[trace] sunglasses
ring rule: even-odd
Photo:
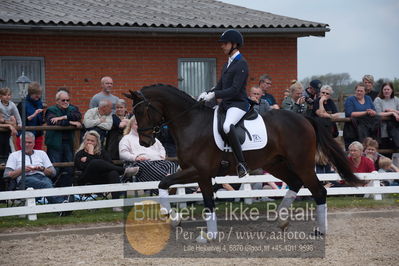
[[[64,102],[70,102],[70,99],[62,99],[59,101]]]
[[[326,92],[321,92],[321,94],[330,95],[330,93]]]

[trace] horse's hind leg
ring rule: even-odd
[[[316,203],[316,214],[317,228],[315,233],[327,234],[327,207],[326,200],[327,192],[325,188],[318,179],[316,174],[313,170],[313,172],[305,183],[305,185],[310,191]]]
[[[300,188],[303,186],[303,182],[299,178],[296,173],[292,171],[288,165],[283,163],[281,164],[275,165],[274,169],[269,170],[274,176],[284,181],[288,185],[289,189],[286,193],[283,199],[277,209],[278,215],[283,209],[287,210],[291,205],[294,201]],[[287,228],[289,223],[288,219],[282,219],[280,215],[278,217],[278,226],[283,230]]]

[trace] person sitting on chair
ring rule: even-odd
[[[120,175],[122,175],[122,179],[130,178],[138,172],[138,167],[130,167],[125,169],[122,167],[114,165],[108,152],[102,148],[99,133],[96,131],[93,130],[85,132],[82,143],[75,155],[74,162],[75,168],[80,171],[82,171],[82,175],[79,181],[80,184],[88,183],[99,184],[120,183]],[[112,199],[119,198],[120,192],[112,192]],[[113,208],[114,211],[121,211],[121,208]]]
[[[34,149],[35,143],[35,135],[31,132],[27,131],[25,134],[25,170],[26,174],[25,181],[25,185],[27,188],[31,187],[35,189],[53,188],[53,183],[50,178],[55,176],[56,171],[45,151]],[[13,180],[15,185],[12,189],[16,189],[21,188],[22,160],[22,153],[20,149],[10,154],[7,161],[4,176],[10,178],[12,182]],[[62,196],[54,196],[50,197],[47,197],[49,203],[62,203],[66,198]]]
[[[127,126],[124,131],[124,135],[119,144],[119,151],[120,159],[125,161],[125,165],[139,167],[139,170],[135,177],[138,182],[158,181],[162,180],[166,176],[174,173],[177,171],[178,165],[171,161],[165,160],[166,156],[166,152],[160,141],[156,138],[154,144],[149,147],[144,147],[139,144],[139,136],[137,131],[138,125],[134,115],[129,121]],[[156,194],[158,192],[152,191]]]
[[[239,48],[243,46],[244,41],[241,33],[235,30],[226,30],[220,37],[221,47],[225,55],[229,56],[228,61],[224,66],[222,71],[221,78],[214,89],[208,92],[205,92],[200,95],[199,100],[211,101],[215,97],[219,103],[219,108],[224,111],[226,111],[226,118],[223,126],[223,130],[226,134],[230,145],[237,161],[237,173],[239,177],[249,176],[248,175],[247,165],[245,161],[239,140],[237,136],[235,126],[247,112],[249,108],[249,103],[247,98],[246,87],[248,76],[248,66],[247,62],[239,52]]]

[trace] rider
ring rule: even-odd
[[[247,62],[239,52],[239,48],[243,46],[243,37],[240,32],[233,30],[226,30],[220,37],[221,47],[225,55],[229,56],[228,61],[224,66],[222,70],[221,78],[216,86],[212,91],[202,93],[199,99],[202,100],[209,101],[215,98],[220,102],[219,107],[226,111],[226,118],[223,125],[223,129],[227,136],[230,145],[237,161],[237,172],[239,177],[243,177],[248,175],[247,167],[237,135],[235,126],[249,109],[249,103],[247,99],[246,86],[248,75],[248,67]]]

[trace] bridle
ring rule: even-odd
[[[193,105],[192,106],[168,121],[165,121],[163,114],[156,106],[152,105],[150,101],[143,95],[141,91],[137,91],[138,94],[142,97],[142,101],[141,101],[133,106],[133,114],[137,107],[143,104],[146,104],[146,113],[150,122],[155,125],[151,127],[138,127],[137,130],[139,134],[146,137],[151,138],[156,134],[160,132],[161,128],[170,124],[171,124],[179,118],[186,114],[193,109],[199,105],[205,104],[204,103],[204,101],[200,101]],[[149,109],[153,110],[160,115],[161,115],[162,119],[159,122],[155,123],[153,122],[154,120],[151,116]],[[150,130],[152,130],[152,135],[150,135],[143,132],[145,132]]]

